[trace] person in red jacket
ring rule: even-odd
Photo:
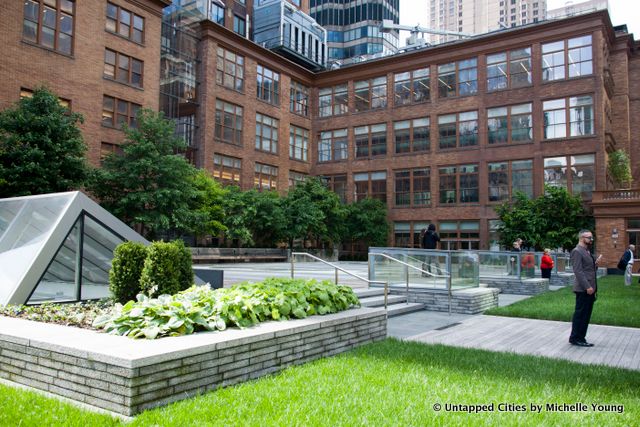
[[[541,259],[540,267],[541,271],[542,278],[550,279],[551,272],[553,268],[554,264],[552,257],[550,255],[550,249],[546,248],[548,249],[544,249],[544,253]]]

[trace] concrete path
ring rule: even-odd
[[[456,321],[445,326],[405,338],[412,341],[453,346],[549,357],[587,364],[598,364],[635,370],[640,370],[640,329],[636,328],[616,327],[590,324],[586,339],[596,345],[590,348],[573,346],[568,343],[571,326],[569,322],[477,315]]]

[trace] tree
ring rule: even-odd
[[[511,243],[519,237],[525,241],[525,245],[533,246],[537,251],[546,248],[557,248],[570,249],[575,247],[577,232],[582,228],[593,229],[593,219],[586,210],[579,195],[572,196],[565,188],[545,186],[545,194],[535,199],[529,199],[524,193],[516,192],[515,199],[511,202],[507,202],[495,208],[501,222],[499,228],[501,244],[507,247],[511,247]]]
[[[206,171],[203,169],[199,169],[194,177],[194,184],[196,189],[197,195],[194,205],[195,213],[195,222],[191,227],[196,235],[209,235],[216,236],[227,229],[224,225],[224,212],[223,203],[228,192]]]
[[[258,247],[275,247],[284,237],[284,231],[287,226],[284,213],[282,206],[282,199],[276,191],[271,191],[259,192],[255,190],[251,190],[248,195],[251,199],[247,201],[255,207],[255,214],[249,221],[249,228],[251,228],[254,245]]]
[[[137,227],[139,231],[149,239],[164,237],[176,232],[193,231],[193,225],[199,217],[195,207],[200,196],[196,186],[196,170],[180,153],[185,147],[184,141],[174,135],[175,126],[172,121],[164,119],[161,113],[143,109],[138,114],[136,128],[124,127],[126,138],[122,146],[122,154],[112,154],[106,158],[101,169],[96,172],[91,188],[94,194],[100,199],[103,206],[132,227]]]
[[[621,150],[616,150],[609,154],[607,166],[609,174],[614,182],[614,185],[618,188],[623,188],[632,184],[632,177],[629,157],[625,151]]]
[[[389,227],[387,219],[387,209],[384,203],[377,199],[365,198],[347,206],[347,212],[345,224],[345,240],[349,240],[352,244],[356,241],[362,241],[368,246],[386,246],[388,237]]]
[[[291,248],[295,239],[315,239],[318,244],[326,241],[334,243],[340,241],[342,233],[341,228],[344,222],[345,210],[337,195],[331,191],[317,178],[309,178],[303,183],[297,185],[291,189],[283,201],[283,208],[286,221],[285,235]]]
[[[32,97],[21,99],[15,106],[0,112],[0,198],[74,190],[82,187],[88,177],[89,169],[84,157],[87,149],[78,126],[83,121],[83,117],[60,105],[58,97],[43,86],[34,90]]]
[[[237,240],[240,247],[247,245],[251,246],[254,244],[251,223],[256,214],[256,206],[250,201],[252,197],[249,191],[244,192],[237,186],[226,187],[227,193],[223,204],[224,216],[224,226],[226,227],[225,238],[232,240]]]

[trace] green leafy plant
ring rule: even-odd
[[[607,166],[609,174],[618,188],[630,186],[632,182],[632,178],[629,155],[623,150],[616,150],[609,154]]]
[[[125,303],[130,300],[135,300],[136,295],[141,291],[140,279],[147,254],[147,250],[144,244],[138,242],[128,241],[120,244],[114,249],[114,257],[112,263],[112,267],[109,273],[109,289],[114,300],[120,303]]]
[[[149,296],[166,294],[172,295],[188,288],[193,285],[193,275],[191,271],[191,256],[186,254],[187,250],[182,242],[178,240],[173,242],[153,242],[147,249],[147,254],[140,279],[140,289]]]
[[[157,298],[150,298],[143,294],[137,295],[137,302],[131,301],[124,305],[117,304],[111,312],[96,318],[93,325],[97,328],[102,328],[109,333],[137,338],[152,339],[163,336],[175,336],[189,334],[199,331],[225,330],[228,326],[246,327],[268,320],[283,320],[293,318],[304,318],[310,315],[334,313],[360,304],[351,287],[336,285],[328,281],[320,282],[313,280],[271,278],[259,283],[242,283],[232,287],[212,290],[207,286],[196,286],[172,296],[168,295],[161,295]]]
[[[4,316],[48,323],[54,323],[69,326],[73,326],[90,329],[94,321],[98,316],[106,314],[112,309],[113,305],[112,301],[108,300],[101,300],[99,301],[88,301],[71,304],[64,304],[46,303],[39,305],[28,306],[26,305],[14,305],[0,306],[0,316]]]

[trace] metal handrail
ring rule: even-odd
[[[408,259],[418,262],[422,263],[422,260],[419,259],[405,254],[404,256]],[[432,266],[441,273],[443,272],[443,270],[440,266],[436,264],[436,265]],[[442,277],[440,276],[435,276],[434,274],[434,277]],[[426,272],[426,273],[431,274],[430,272]],[[422,270],[420,270],[424,272],[426,271]],[[444,270],[445,272],[446,274],[446,270]]]
[[[409,279],[408,268],[411,268],[420,272],[423,274],[425,273],[435,278],[438,277],[444,278],[446,279],[448,295],[449,303],[449,314],[451,314],[451,304],[452,300],[451,285],[451,277],[450,273],[443,275],[438,275],[414,266],[403,261],[388,255],[384,253],[378,252],[370,252],[369,255],[380,256],[405,266],[406,294],[407,292],[407,304],[409,304]],[[443,271],[439,267],[438,270]]]
[[[334,268],[335,270],[335,284],[338,285],[338,271],[341,271],[346,274],[356,278],[365,282],[369,285],[372,284],[384,284],[384,307],[386,311],[388,303],[388,282],[371,280],[365,278],[342,268],[337,265],[305,252],[291,252],[291,278],[294,279],[295,269],[294,265],[295,263],[295,256],[306,256],[315,260],[321,262]]]

